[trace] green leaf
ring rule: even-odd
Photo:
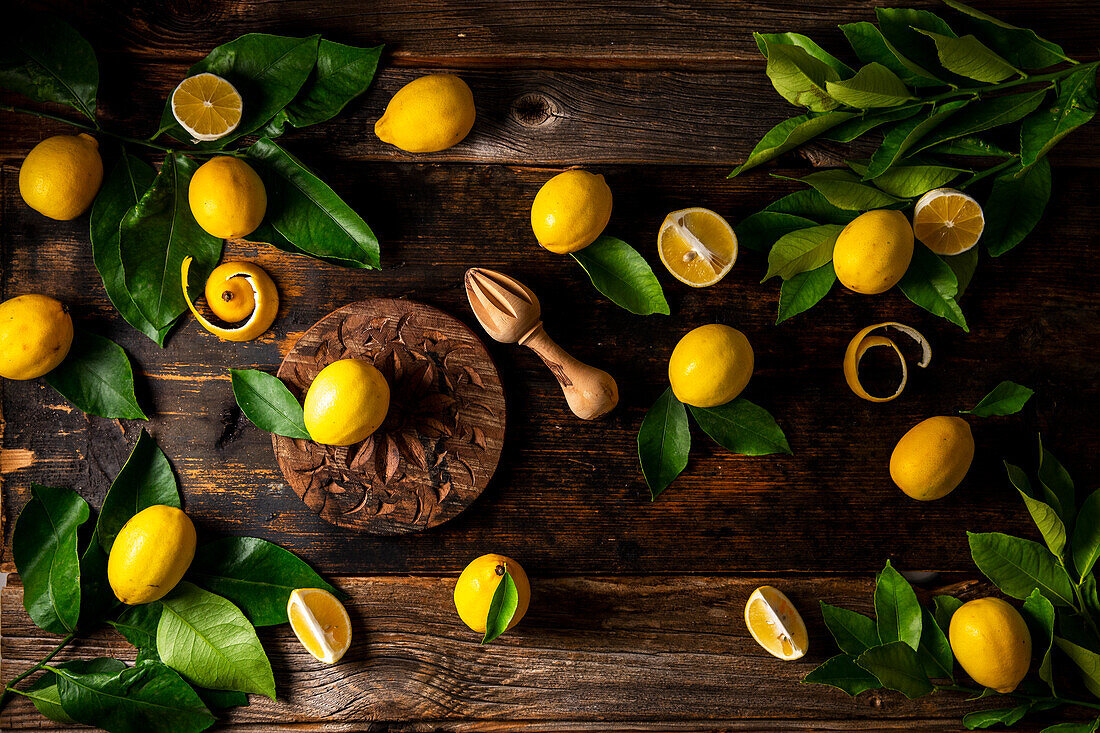
[[[1048,549],[1057,557],[1061,557],[1066,545],[1067,533],[1064,525],[1056,509],[1048,504],[1030,496],[1022,490],[1018,490]]]
[[[960,137],[967,136],[1019,121],[1036,110],[1049,90],[1044,88],[1034,91],[989,98],[970,102],[929,134],[924,135],[913,147],[912,153],[916,153]]]
[[[878,149],[873,153],[864,176],[865,181],[881,176],[905,156],[908,151],[930,132],[968,104],[968,100],[957,100],[939,105],[926,113],[910,118],[890,127],[886,132]]]
[[[890,109],[876,109],[867,111],[855,118],[836,126],[820,136],[824,140],[847,143],[884,124],[909,118],[918,114],[925,105],[923,102]]]
[[[148,419],[138,404],[134,390],[133,370],[126,352],[111,340],[93,333],[77,329],[69,353],[61,364],[45,376],[45,381],[66,399],[87,414],[107,418]]]
[[[1054,636],[1054,642],[1071,660],[1079,669],[1085,688],[1094,695],[1100,697],[1100,655],[1092,651],[1058,636]]]
[[[495,590],[488,610],[486,622],[486,631],[481,643],[486,644],[492,642],[507,630],[518,608],[518,590],[510,573],[506,570]]]
[[[1005,380],[1000,383],[989,393],[981,399],[977,405],[969,410],[962,410],[960,413],[983,417],[1012,415],[1018,413],[1030,399],[1034,395],[1034,391],[1024,386],[1011,381]]]
[[[1022,121],[1020,133],[1021,147],[1021,163],[1025,166],[1031,166],[1071,132],[1088,122],[1095,116],[1098,107],[1096,80],[1098,62],[1075,68],[1066,76],[1056,82],[1057,95],[1051,105],[1028,116]]]
[[[4,25],[5,29],[0,47],[0,87],[14,91],[41,102],[54,102],[69,105],[94,122],[96,114],[96,100],[99,77],[98,63],[92,46],[68,23],[49,13],[31,12],[11,6]],[[11,10],[17,11],[11,18]]]
[[[245,693],[236,691],[216,690],[210,690],[203,688],[198,688],[196,692],[210,710],[219,710],[232,707],[245,707],[249,706],[249,701],[248,697]]]
[[[813,670],[802,680],[802,684],[822,684],[832,686],[854,697],[862,692],[880,687],[880,682],[876,677],[858,665],[853,657],[842,654],[831,658]]]
[[[873,23],[862,21],[857,23],[843,24],[839,26],[859,59],[866,63],[879,63],[899,77],[907,85],[915,87],[946,86],[946,82],[937,79],[933,74],[907,58],[883,36],[880,30]]]
[[[322,122],[334,117],[352,100],[367,90],[374,77],[383,48],[382,45],[366,48],[352,46],[321,39],[318,47],[316,63],[306,82],[284,111],[290,124],[297,128]]]
[[[81,668],[76,661],[55,667],[61,703],[66,712],[79,722],[108,730],[114,733],[143,733],[154,730],[165,733],[187,733],[205,730],[216,720],[192,688],[178,674],[159,662],[150,661],[134,667],[113,671],[96,671],[87,667]]]
[[[81,607],[78,628],[90,629],[99,625],[117,601],[110,587],[107,575],[108,555],[101,549],[97,532],[93,530],[91,537],[80,558]]]
[[[826,626],[832,635],[841,651],[853,657],[880,643],[876,626],[875,620],[862,614],[839,607],[820,602],[821,611]]]
[[[965,318],[955,299],[958,291],[958,283],[954,273],[944,260],[920,243],[916,243],[911,264],[898,284],[899,289],[915,304],[961,327],[964,331],[970,332]]]
[[[945,35],[925,30],[918,31],[932,39],[935,44],[940,63],[951,72],[985,83],[994,83],[1002,81],[1015,74],[1021,73],[1008,62],[986,46],[973,35],[958,37],[951,35]]]
[[[956,278],[957,288],[956,301],[961,297],[973,279],[978,264],[980,249],[973,247],[967,251],[957,255],[942,257],[943,261],[950,267]]]
[[[162,604],[158,601],[151,603],[126,607],[116,620],[108,622],[136,648],[147,653],[157,654],[156,638],[158,626],[162,611]]]
[[[839,224],[847,224],[858,216],[857,212],[842,209],[833,205],[822,195],[817,190],[809,189],[794,192],[775,201],[765,207],[764,211],[791,214],[808,218],[817,222]]]
[[[915,198],[931,190],[942,187],[963,173],[970,172],[966,169],[948,166],[925,164],[892,166],[885,172],[869,181],[878,188],[892,195],[902,198]],[[868,169],[866,165],[859,164],[853,161],[848,164],[857,174],[864,175]]]
[[[262,539],[250,537],[228,537],[199,545],[187,576],[197,584],[228,599],[243,611],[254,626],[263,626],[287,623],[287,604],[293,590],[301,588],[319,588],[339,596],[341,592],[325,581],[308,565],[291,552]]]
[[[815,221],[801,216],[764,210],[755,213],[741,221],[735,228],[739,248],[762,252],[769,250],[774,243],[781,237],[793,231],[817,225]]]
[[[56,676],[52,671],[47,670],[44,674],[37,679],[29,686],[22,691],[25,696],[29,698],[39,713],[51,720],[61,723],[74,723],[73,718],[69,716],[61,705]]]
[[[887,561],[885,568],[877,575],[874,599],[879,640],[883,644],[899,641],[906,643],[915,651],[919,646],[922,630],[922,622],[921,609],[914,592],[908,581]]]
[[[279,378],[261,371],[248,369],[243,370],[231,369],[231,379],[235,400],[247,418],[260,429],[283,436],[298,439],[311,440],[304,423],[303,408],[296,398]]]
[[[803,34],[792,32],[782,33],[753,33],[757,46],[761,54],[767,57],[767,44],[793,45],[800,47],[816,59],[823,62],[842,76],[850,76],[853,72],[852,68],[827,52],[811,39]]]
[[[988,45],[1017,67],[1028,69],[1046,68],[1062,61],[1070,61],[1060,46],[1037,35],[1034,31],[1018,27],[1007,23],[956,0],[944,0],[945,4],[968,17],[962,20],[972,30]]]
[[[172,153],[167,156],[153,184],[122,220],[120,232],[120,251],[126,287],[139,311],[158,330],[167,330],[186,309],[180,279],[182,262],[188,256],[194,257],[191,272],[200,282],[204,282],[220,257],[223,242],[202,230],[192,215],[188,199],[188,190],[191,177],[198,166],[193,160],[180,153]]]
[[[220,596],[183,581],[161,601],[163,608],[157,631],[157,649],[165,663],[199,686],[210,688],[263,694],[275,700],[275,688],[271,666],[252,625],[235,605]]]
[[[1030,629],[1033,650],[1039,654],[1041,662],[1038,671],[1039,676],[1049,687],[1052,695],[1056,695],[1053,678],[1052,663],[1053,636],[1056,614],[1052,603],[1036,589],[1025,600],[1022,607],[1022,613]]]
[[[713,408],[690,407],[691,412],[701,429],[721,446],[736,454],[755,456],[782,453],[790,455],[792,452],[785,436],[769,412],[742,397],[738,397],[730,402]]]
[[[245,101],[240,122],[233,132],[215,141],[197,143],[196,147],[207,149],[220,149],[232,142],[261,128],[296,97],[313,70],[318,58],[319,35],[297,38],[257,33],[249,33],[213,49],[209,55],[188,70],[187,77],[207,72],[223,77],[236,87]],[[169,96],[162,113],[159,132],[166,132],[177,140],[188,142],[191,136],[174,120]]]
[[[1083,582],[1092,570],[1100,555],[1100,491],[1096,491],[1088,496],[1081,505],[1075,524],[1072,540],[1072,553],[1074,564],[1079,576],[1079,582]]]
[[[151,506],[164,505],[181,508],[181,501],[177,481],[167,458],[150,435],[143,428],[127,460],[112,483],[105,498],[96,524],[96,533],[102,549],[109,554],[119,531],[137,513]]]
[[[757,144],[745,162],[733,170],[727,177],[732,178],[797,147],[831,129],[853,118],[857,114],[850,112],[835,111],[824,114],[805,114],[788,119],[773,127]]]
[[[938,595],[933,598],[935,620],[941,629],[949,629],[951,617],[958,608],[962,606],[963,602],[953,597],[944,595]]]
[[[105,291],[114,306],[128,323],[162,346],[168,329],[159,330],[150,323],[136,306],[126,287],[120,249],[120,226],[124,217],[137,203],[156,177],[156,172],[151,166],[123,151],[119,160],[106,178],[92,206],[90,216],[90,237],[94,264],[102,279]]]
[[[1046,494],[1056,497],[1062,518],[1068,528],[1072,523],[1076,503],[1074,482],[1069,474],[1057,458],[1043,447],[1040,438],[1040,456],[1038,472],[1038,478]]]
[[[861,182],[859,178],[848,171],[835,169],[812,173],[799,179],[795,179],[779,176],[788,180],[798,180],[811,186],[825,197],[833,205],[839,208],[855,211],[863,211],[894,206],[905,201]]]
[[[933,692],[933,688],[924,672],[920,661],[915,650],[904,642],[896,641],[883,645],[874,647],[861,654],[857,659],[857,663],[877,678],[884,687],[900,692],[911,699]]]
[[[1011,726],[1023,718],[1030,708],[1029,704],[1025,704],[1012,708],[990,709],[971,712],[965,715],[962,720],[963,725],[969,730],[988,728],[999,724],[1007,726]]]
[[[958,79],[949,73],[941,73],[942,67],[934,47],[920,31],[929,31],[948,36],[955,35],[946,22],[933,13],[925,10],[897,8],[876,8],[875,12],[883,37],[901,54],[926,73],[942,80],[944,84]]]
[[[828,294],[836,280],[835,271],[831,262],[812,271],[801,273],[782,282],[780,290],[780,299],[776,324],[780,323],[811,308]]]
[[[12,555],[24,587],[23,596],[24,607],[34,623],[45,631],[60,634],[75,631],[79,619],[81,598],[77,529],[90,517],[90,509],[86,501],[70,489],[49,487],[32,483],[30,500],[19,513],[12,535]]]
[[[269,200],[267,218],[250,238],[278,246],[280,237],[291,243],[299,251],[314,257],[345,260],[359,267],[379,269],[380,265],[378,240],[366,222],[326,184],[310,171],[296,158],[268,138],[260,138],[247,151],[247,156],[258,163],[258,171],[264,180]]]
[[[1020,170],[1010,169],[994,179],[992,190],[984,208],[986,223],[983,238],[991,255],[995,257],[1002,255],[1021,243],[1040,221],[1051,194],[1051,173],[1049,161],[1044,157],[1031,167],[1022,171],[1019,177],[1014,174]]]
[[[1061,723],[1046,727],[1041,730],[1041,733],[1095,733],[1100,727],[1100,718],[1090,723],[1089,722],[1081,723]]]
[[[588,275],[595,288],[617,305],[637,315],[647,315],[655,313],[670,315],[670,310],[661,286],[649,264],[633,247],[619,239],[604,235],[587,247],[572,254]]]
[[[1013,157],[1012,153],[999,146],[975,136],[963,136],[939,144],[927,149],[928,153],[939,155],[951,155],[1008,158]]]
[[[1058,561],[1046,548],[1032,541],[999,533],[967,533],[973,559],[979,570],[1005,594],[1018,599],[1026,599],[1036,587],[1055,605],[1074,605],[1074,595],[1070,578]]]
[[[826,89],[829,95],[842,104],[859,109],[894,107],[914,99],[913,93],[898,76],[880,63],[873,62],[864,66],[851,78],[840,81],[830,81],[826,83]]]
[[[829,111],[837,106],[837,102],[826,91],[826,82],[839,80],[840,76],[834,68],[813,56],[801,46],[778,43],[772,43],[759,34],[754,34],[758,45],[767,59],[766,73],[777,92],[790,103],[817,112]]]
[[[935,679],[942,679],[953,680],[953,654],[947,637],[931,612],[926,608],[921,607],[922,623],[920,642],[918,649],[918,656],[928,677]]]
[[[651,499],[655,500],[687,466],[691,440],[686,409],[668,387],[647,412],[639,430],[637,441],[642,472],[651,493]]]
[[[833,224],[826,224],[793,231],[781,237],[770,250],[768,257],[768,270],[762,282],[778,275],[786,280],[801,273],[817,269],[832,261],[833,248],[836,240],[844,226]]]

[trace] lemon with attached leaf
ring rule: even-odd
[[[460,575],[454,591],[454,602],[461,620],[474,631],[482,634],[486,632],[488,616],[493,597],[506,574],[510,576],[516,587],[518,602],[507,629],[511,629],[519,623],[528,610],[530,599],[530,582],[524,570],[515,560],[499,554],[487,554],[477,558],[467,565]]]

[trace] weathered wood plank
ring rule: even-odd
[[[872,299],[838,291],[811,312],[775,328],[776,286],[758,284],[764,260],[748,251],[728,278],[711,289],[693,290],[672,281],[655,258],[653,238],[665,211],[707,204],[736,221],[795,186],[766,176],[725,181],[723,168],[604,167],[617,201],[608,231],[636,244],[656,267],[673,307],[673,318],[631,316],[594,293],[576,264],[538,249],[529,232],[527,204],[551,170],[528,167],[359,164],[311,152],[303,156],[372,221],[383,242],[383,273],[354,272],[236,242],[227,256],[254,258],[273,274],[284,299],[272,332],[253,344],[222,344],[188,319],[163,351],[122,323],[110,307],[92,269],[85,222],[48,222],[10,197],[3,202],[3,297],[42,289],[72,304],[79,323],[119,340],[137,361],[144,404],[157,414],[150,428],[177,468],[191,515],[206,529],[259,535],[288,545],[330,573],[454,572],[484,551],[516,552],[535,573],[830,570],[874,571],[889,557],[908,568],[972,571],[964,530],[1034,531],[1003,475],[1002,456],[1032,466],[1036,429],[1082,483],[1097,475],[1099,426],[1094,418],[1100,393],[1100,309],[1089,274],[1097,269],[1094,233],[1100,226],[1100,209],[1088,204],[1100,184],[1097,172],[1055,172],[1055,197],[1039,230],[1017,252],[985,261],[962,304],[973,326],[969,335],[913,306],[897,292]],[[318,521],[286,486],[275,465],[268,436],[251,426],[235,408],[227,376],[228,367],[274,368],[300,333],[335,307],[366,296],[411,297],[442,307],[476,327],[463,294],[462,273],[475,264],[513,273],[540,294],[549,331],[579,358],[613,372],[621,384],[622,404],[607,420],[585,424],[571,417],[551,376],[532,354],[490,342],[505,385],[510,418],[501,469],[472,509],[437,531],[403,538],[365,538]],[[664,388],[666,359],[679,336],[692,327],[717,320],[743,328],[756,348],[757,371],[746,395],[771,410],[791,440],[794,457],[732,457],[698,433],[688,472],[653,505],[639,475],[634,440],[643,413]],[[39,382],[4,384],[6,525],[4,547],[10,547],[10,525],[32,481],[77,487],[96,507],[136,437],[137,425],[84,417]],[[915,504],[891,485],[885,466],[895,440],[920,419],[970,406],[1003,378],[1037,388],[1038,417],[974,420],[979,455],[966,486],[940,502]],[[884,406],[861,402],[847,390],[839,367],[843,350],[858,327],[895,318],[918,327],[931,339],[935,353],[931,367],[914,375],[905,396]]]

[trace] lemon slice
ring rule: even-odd
[[[915,207],[913,218],[913,226],[915,237],[934,252],[941,255],[955,255],[968,251],[978,242],[984,229],[984,215],[980,205],[974,198],[956,189],[940,188],[928,192],[919,199]]]
[[[293,631],[306,650],[319,661],[329,664],[337,662],[349,649],[351,641],[351,625],[350,618],[345,608],[336,597],[324,589],[306,588],[292,591],[287,606],[287,614]]]
[[[808,650],[808,634],[802,618],[791,602],[782,592],[771,586],[763,586],[756,589],[750,596],[745,608],[745,621],[752,638],[772,655],[784,660],[793,660],[801,658]]]
[[[846,350],[843,362],[843,370],[846,381],[853,392],[862,399],[873,402],[888,402],[898,397],[906,387],[908,374],[906,359],[897,344],[888,337],[871,333],[878,329],[893,328],[909,336],[919,343],[922,349],[922,356],[917,366],[924,368],[930,363],[932,354],[930,345],[926,338],[914,328],[895,322],[885,322],[866,327],[857,333],[850,342]],[[870,349],[877,347],[891,347],[899,358],[902,372],[900,383],[895,392],[890,396],[878,397],[871,395],[864,389],[859,380],[859,364],[865,353]]]
[[[223,78],[211,73],[201,73],[184,79],[174,90],[171,97],[171,108],[176,121],[197,141],[211,141],[224,137],[237,128],[242,117],[243,103],[241,96],[233,85]]]
[[[185,300],[189,308],[204,329],[224,340],[239,342],[252,340],[264,333],[273,323],[279,304],[278,292],[274,283],[264,270],[255,264],[247,262],[231,262],[222,264],[212,272],[205,285],[208,303],[214,302],[211,293],[219,293],[237,298],[242,298],[242,290],[234,278],[242,278],[250,287],[253,306],[247,320],[237,328],[223,328],[215,325],[203,317],[195,307],[188,293],[189,270],[193,257],[185,257],[181,267],[181,283]],[[217,307],[210,308],[218,315],[232,313],[235,309],[226,309],[226,303],[222,302]]]
[[[682,282],[693,287],[706,287],[716,284],[729,272],[736,260],[738,252],[738,242],[734,230],[722,216],[708,209],[697,207],[670,212],[659,229],[658,248],[661,261],[672,275]]]

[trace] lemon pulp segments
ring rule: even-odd
[[[707,209],[697,207],[671,212],[665,219],[658,234],[658,250],[662,262],[672,275],[682,282],[694,287],[705,287],[717,283],[729,272],[736,260],[738,252],[738,244],[736,234],[726,220],[717,213]]]
[[[941,255],[955,255],[969,250],[978,242],[984,229],[984,214],[979,204],[973,197],[955,189],[943,188],[927,192],[917,203],[914,210],[913,227],[916,238],[934,252]]]
[[[293,590],[288,601],[287,613],[292,629],[302,644],[312,656],[327,664],[335,663],[347,652],[351,642],[351,624],[346,609],[331,593],[322,589],[309,588]]]
[[[926,338],[915,329],[897,322],[885,322],[866,327],[856,334],[850,342],[846,350],[842,367],[846,381],[853,392],[862,399],[873,402],[885,402],[893,400],[901,394],[907,383],[908,372],[905,357],[895,342],[887,337],[871,333],[877,329],[894,328],[908,335],[921,345],[922,353],[918,366],[924,369],[929,364],[932,356],[930,345]],[[877,397],[870,394],[865,390],[859,380],[859,365],[862,358],[869,349],[883,346],[892,348],[898,357],[902,371],[900,383],[893,395],[882,397]]]
[[[184,129],[196,139],[202,141],[216,140],[232,132],[239,124],[242,116],[243,102],[239,93],[227,80],[210,73],[202,73],[183,80],[175,89],[171,98],[171,106],[174,117]]]
[[[785,595],[771,586],[762,586],[751,594],[745,608],[745,621],[751,635],[766,651],[783,660],[794,660],[802,657],[808,649],[808,636],[805,625],[800,615]]]

